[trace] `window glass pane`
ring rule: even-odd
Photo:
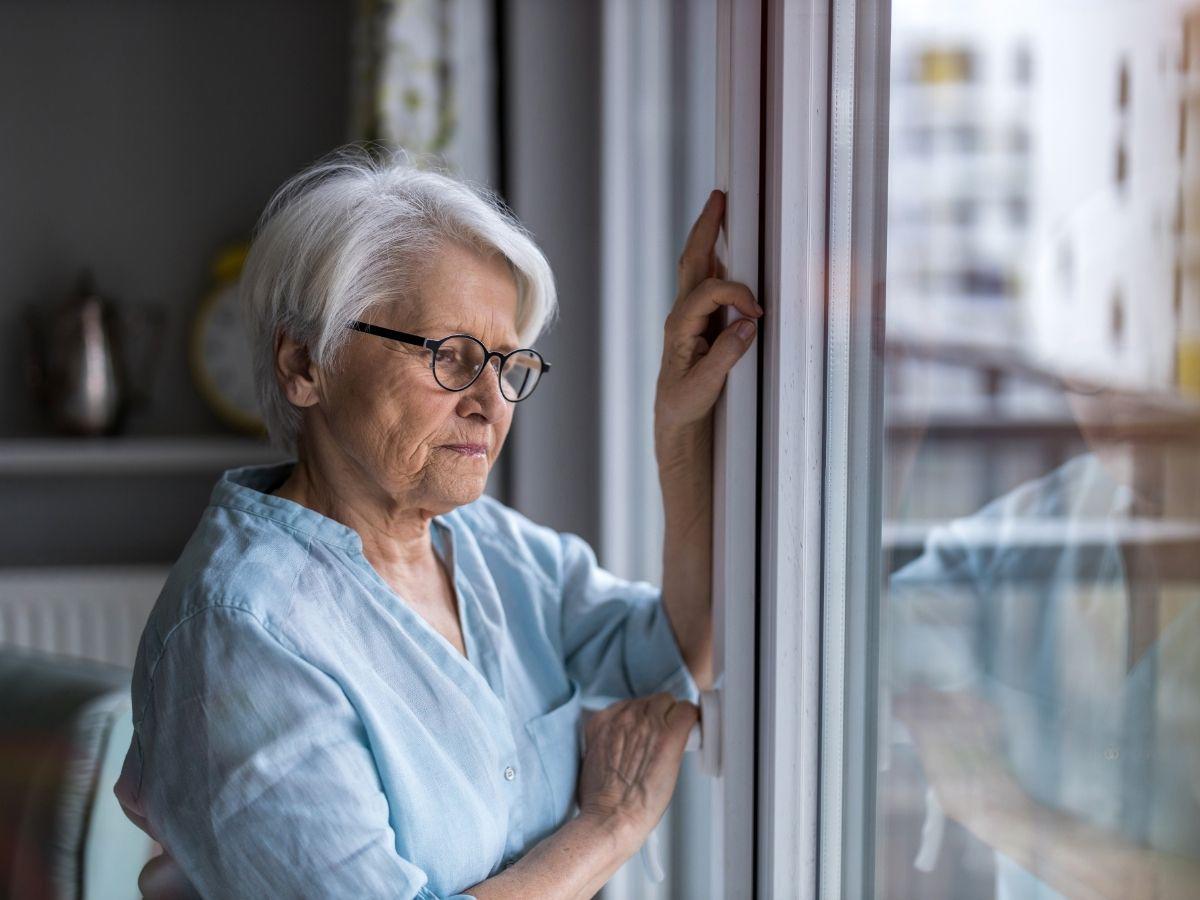
[[[883,534],[874,884],[880,898],[1195,897],[1200,883],[1200,79],[1200,9],[1195,2],[892,0]]]

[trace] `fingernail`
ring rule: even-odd
[[[749,320],[743,318],[737,325],[735,330],[738,336],[744,340],[750,338],[754,331],[754,324]]]
[[[761,305],[756,302],[755,305],[755,309],[758,315],[762,315],[764,313],[764,309]]]

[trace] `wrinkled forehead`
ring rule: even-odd
[[[435,339],[440,339],[452,334],[469,334],[479,339],[490,349],[507,352],[521,347],[516,327],[515,304],[489,302],[491,298],[478,296],[456,297],[440,297],[436,303],[430,303],[417,295],[382,304],[374,317],[381,325]]]
[[[519,337],[517,329],[518,299],[517,281],[507,260],[499,254],[480,252],[474,248],[451,242],[432,254],[408,286],[409,290],[387,311],[397,320],[393,327],[436,339],[455,333],[471,334],[496,350],[517,349]]]

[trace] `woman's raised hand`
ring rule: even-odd
[[[674,305],[665,322],[663,355],[657,385],[655,408],[655,432],[661,438],[684,433],[706,425],[729,372],[750,346],[757,330],[754,322],[763,312],[747,285],[725,280],[715,253],[715,245],[724,217],[725,193],[714,189],[690,232],[678,262],[678,290]],[[711,315],[722,306],[731,306],[748,319],[737,320],[723,329],[710,346],[706,336]]]
[[[677,700],[669,693],[657,693],[648,697],[617,702],[591,716],[584,728],[586,748],[577,787],[580,815],[605,823],[625,839],[625,851],[631,856],[661,819],[673,794],[689,732],[699,720],[699,710],[693,703]]]
[[[663,501],[664,523],[662,601],[685,661],[701,689],[709,687],[714,677],[712,659],[713,638],[711,573],[714,514],[713,493],[713,411],[731,369],[752,345],[757,328],[755,320],[764,312],[746,285],[726,280],[715,250],[725,213],[725,193],[714,189],[689,234],[678,262],[678,289],[675,303],[665,322],[663,351],[654,407],[654,449]],[[724,306],[737,311],[742,317],[725,327],[710,344],[707,337],[712,316]]]

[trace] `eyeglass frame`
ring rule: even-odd
[[[354,320],[346,325],[349,329],[391,340],[431,350],[430,361],[430,369],[437,384],[444,390],[452,392],[461,392],[471,387],[488,367],[490,360],[494,356],[500,359],[500,364],[496,371],[503,398],[511,403],[517,403],[529,398],[534,391],[514,401],[504,395],[501,373],[510,357],[518,353],[525,352],[534,354],[542,364],[534,390],[542,377],[550,371],[551,366],[538,351],[531,348],[517,348],[506,354],[491,350],[480,340],[472,335],[464,333],[455,333],[440,339],[433,339],[376,325],[359,320]],[[482,365],[470,382],[460,388],[448,388],[438,379],[435,368],[437,351],[444,342],[457,337],[464,337],[476,341],[483,349],[485,354]]]

